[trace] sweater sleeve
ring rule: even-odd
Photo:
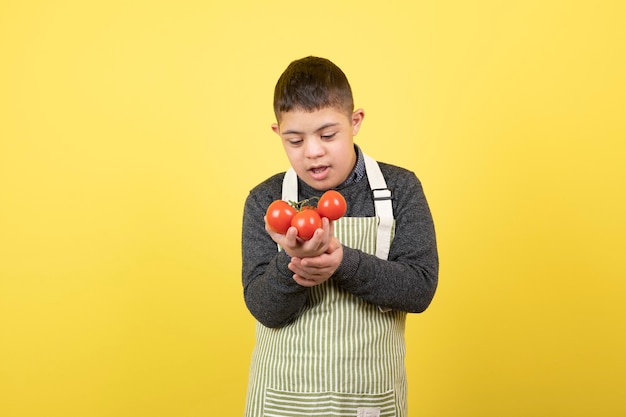
[[[390,250],[388,260],[383,260],[358,250],[344,247],[344,260],[332,278],[345,290],[381,307],[414,313],[423,312],[430,304],[434,296],[438,281],[438,256],[433,219],[420,182],[413,172],[400,170],[400,175],[385,174],[388,184],[393,190],[393,204],[395,221],[395,234]]]
[[[268,183],[256,187],[248,196],[244,206],[242,234],[242,280],[244,292],[244,300],[251,314],[262,324],[268,327],[280,327],[286,325],[296,317],[306,302],[308,289],[297,284],[293,279],[293,272],[288,269],[289,257],[284,251],[278,251],[278,247],[265,230],[264,216],[267,206],[278,197]]]

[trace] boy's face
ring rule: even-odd
[[[309,185],[318,190],[326,190],[336,187],[345,181],[356,163],[356,154],[354,149],[353,138],[359,131],[364,115],[363,109],[355,110],[349,118],[346,113],[333,108],[328,107],[320,110],[311,112],[296,110],[281,113],[279,122],[272,125],[272,130],[281,137],[284,148],[291,165],[299,177]]]

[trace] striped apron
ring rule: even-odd
[[[373,417],[406,417],[406,380],[404,360],[405,352],[404,332],[406,313],[381,309],[343,290],[330,278],[323,284],[310,288],[307,302],[296,320],[282,328],[269,328],[257,323],[257,341],[252,358],[245,417],[297,417],[320,416]],[[334,232],[343,245],[385,258],[393,235],[393,218],[389,219],[391,204],[378,164],[366,155],[366,168],[372,190],[384,190],[376,200],[378,217],[344,217],[334,222]],[[385,222],[389,223],[389,230],[381,232]],[[378,241],[382,234],[387,242]]]

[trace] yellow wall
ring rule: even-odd
[[[291,60],[310,54],[326,56],[344,68],[353,85],[357,105],[366,108],[366,120],[357,140],[371,156],[411,168],[423,180],[437,226],[441,259],[440,289],[429,312],[409,318],[407,330],[411,417],[617,416],[626,415],[625,270],[624,266],[626,113],[624,1],[390,1],[382,3],[323,1],[4,1],[0,6],[0,416],[119,417],[239,416],[243,408],[254,325],[242,301],[240,282],[240,223],[244,198],[251,186],[288,165],[278,141],[270,129],[272,90],[278,75]]]

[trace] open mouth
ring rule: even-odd
[[[318,167],[313,167],[309,169],[309,171],[312,177],[319,180],[319,179],[323,179],[326,175],[330,167],[326,166],[320,166]]]

